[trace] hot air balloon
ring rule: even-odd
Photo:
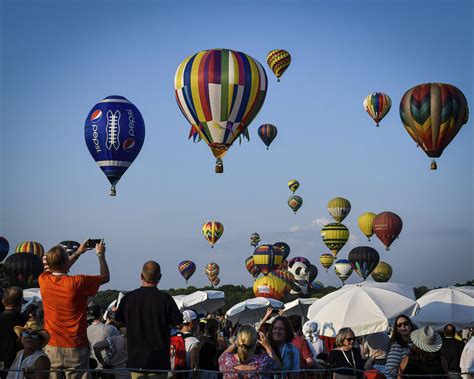
[[[303,203],[303,199],[300,196],[296,195],[292,195],[288,200],[288,205],[293,211],[295,215],[296,213]]]
[[[257,233],[253,233],[250,238],[250,245],[254,247],[254,248],[258,245],[261,240],[260,235]]]
[[[206,275],[211,282],[219,275],[220,271],[218,264],[211,262],[212,263],[208,263],[205,267],[205,271]]]
[[[271,124],[264,124],[260,126],[258,130],[258,134],[261,139],[267,147],[267,151],[268,150],[270,145],[277,135],[277,127]]]
[[[300,184],[297,180],[293,179],[288,182],[288,186],[289,188],[293,193],[299,188]]]
[[[266,276],[258,278],[254,283],[253,288],[254,296],[259,297],[272,298],[278,300],[282,299],[284,297],[287,286],[282,280],[275,276]]]
[[[178,270],[183,277],[185,278],[186,282],[187,284],[189,279],[192,275],[193,275],[196,270],[196,266],[195,263],[189,260],[185,260],[185,261],[180,262],[178,266]]]
[[[342,222],[349,213],[351,209],[351,205],[349,201],[346,199],[341,197],[338,197],[331,199],[328,203],[327,207],[330,214],[334,219],[338,223]]]
[[[267,55],[267,61],[268,65],[275,75],[276,75],[278,83],[282,75],[289,66],[291,62],[291,57],[290,53],[285,50],[279,49],[270,51]]]
[[[335,274],[343,283],[343,285],[348,278],[349,278],[353,271],[353,269],[349,260],[345,259],[338,259],[334,265]]]
[[[137,107],[124,97],[120,96],[109,96],[104,99],[95,105],[89,113],[86,119],[84,131],[85,135],[85,141],[90,153],[111,184],[110,196],[115,196],[117,183],[136,158],[140,151],[144,142],[145,134],[145,126],[143,118]]]
[[[333,255],[332,254],[324,253],[320,256],[320,262],[322,266],[326,269],[326,272],[328,272],[328,270],[332,265],[335,259]]]
[[[27,253],[35,255],[41,258],[42,257],[44,253],[44,249],[42,245],[38,242],[32,241],[28,241],[20,243],[16,246],[15,252],[18,253]]]
[[[287,270],[288,268],[288,262],[285,258],[285,260],[283,260],[281,264],[278,266],[278,270]]]
[[[261,245],[255,249],[253,256],[254,262],[259,268],[262,273],[266,276],[272,271],[276,270],[283,261],[283,252],[272,245]]]
[[[288,294],[292,288],[295,281],[295,278],[292,273],[286,270],[275,270],[268,275],[270,276],[274,276],[280,279],[284,282],[286,286],[285,290],[285,294]]]
[[[400,117],[403,124],[408,133],[430,158],[439,158],[444,150],[455,137],[463,125],[467,123],[468,119],[468,106],[467,101],[464,95],[459,89],[452,85],[439,83],[428,83],[415,86],[408,90],[403,96],[400,103]],[[430,169],[437,169],[436,161],[433,159]]]
[[[316,266],[312,264],[310,264],[309,269],[309,276],[308,281],[309,283],[313,282],[316,278],[318,274],[318,270]]]
[[[245,260],[245,264],[246,268],[251,275],[256,279],[261,272],[259,268],[255,264],[252,255]]]
[[[377,251],[371,247],[365,246],[360,246],[351,250],[348,256],[348,258],[354,271],[364,280],[368,277],[378,264],[380,259],[379,255]]]
[[[6,257],[9,251],[9,243],[7,239],[3,237],[0,237],[0,263]]]
[[[294,275],[295,279],[295,283],[291,291],[291,294],[306,294],[310,283],[309,279],[312,274],[311,263],[307,258],[303,257],[294,257],[289,260],[288,265],[288,271]]]
[[[34,282],[38,279],[39,275],[43,272],[43,264],[42,260],[38,255],[31,253],[15,253],[6,258],[4,265],[14,273],[23,287],[30,287],[37,286]]]
[[[287,243],[283,242],[278,242],[274,244],[273,243],[274,248],[279,249],[282,251],[283,256],[283,260],[286,260],[288,257],[290,253],[290,247]]]
[[[363,234],[367,237],[370,242],[370,237],[374,234],[373,227],[373,221],[376,216],[376,214],[371,212],[367,212],[362,214],[358,217],[358,225]]]
[[[216,172],[221,173],[223,169],[222,159],[232,144],[248,127],[259,111],[265,99],[267,88],[267,77],[265,71],[259,62],[244,53],[225,49],[213,49],[199,52],[185,59],[177,68],[174,81],[176,100],[183,114],[194,129],[209,146],[216,159]]]
[[[78,249],[80,245],[80,243],[75,241],[70,240],[66,240],[59,243],[58,245],[64,248],[68,254],[69,255],[71,255],[75,253]]]
[[[215,277],[212,281],[211,283],[214,288],[218,286],[220,283],[220,279],[219,277]]]
[[[376,235],[381,241],[385,246],[387,251],[390,250],[390,246],[393,242],[399,235],[403,227],[403,223],[400,217],[395,213],[386,211],[379,214],[374,218],[373,225],[373,230]]]
[[[209,221],[205,223],[204,223],[202,227],[202,232],[206,239],[211,245],[212,249],[213,248],[215,243],[219,240],[222,235],[224,231],[224,229],[223,224],[217,221]]]
[[[385,116],[389,111],[391,107],[391,100],[389,96],[383,93],[374,92],[370,94],[364,99],[363,106],[365,110],[375,122],[378,128],[380,122]]]
[[[381,261],[380,261],[371,274],[372,278],[377,282],[385,282],[389,281],[392,275],[392,268],[388,263]]]
[[[338,253],[346,243],[349,238],[349,231],[344,224],[336,223],[330,223],[323,227],[321,231],[321,234],[323,241],[332,253],[335,258]]]

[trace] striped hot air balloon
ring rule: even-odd
[[[254,262],[259,268],[262,273],[266,276],[272,271],[276,270],[279,267],[283,260],[283,253],[280,249],[276,248],[272,245],[261,245],[255,249],[253,256]]]
[[[247,133],[247,128],[258,113],[265,99],[267,88],[267,77],[264,69],[260,63],[244,53],[225,49],[212,49],[199,52],[187,58],[178,66],[174,80],[175,94],[178,105],[192,127],[191,135],[197,132],[210,148],[216,159],[216,172],[223,172],[222,159],[232,144],[243,133]]]
[[[254,262],[253,256],[254,255],[250,256],[245,260],[245,265],[248,272],[255,278],[257,278],[261,272],[259,268]]]
[[[275,138],[276,138],[278,130],[277,130],[276,126],[275,126],[271,124],[264,124],[260,126],[258,130],[258,134],[261,139],[267,147],[268,151],[269,147]]]
[[[372,272],[371,275],[375,282],[385,282],[389,281],[392,275],[393,271],[391,265],[383,261],[380,261],[376,267]]]
[[[217,221],[209,221],[205,223],[204,223],[202,227],[202,232],[207,241],[210,243],[212,248],[213,248],[215,243],[219,240],[222,235],[224,231],[224,229],[223,224]]]
[[[220,272],[220,268],[218,264],[213,262],[209,263],[205,266],[205,273],[211,283],[218,276]]]
[[[185,261],[180,262],[178,266],[178,270],[183,277],[186,281],[187,284],[189,279],[196,271],[196,267],[195,263],[189,260],[185,260]]]
[[[373,227],[373,222],[376,216],[376,214],[371,212],[365,212],[358,217],[358,225],[363,234],[367,237],[370,242],[370,237],[374,234]]]
[[[375,92],[370,94],[364,99],[363,106],[365,110],[375,122],[378,128],[380,122],[390,110],[392,102],[389,96],[383,93]]]
[[[278,83],[282,75],[286,70],[289,66],[291,62],[291,56],[289,52],[285,50],[280,49],[276,49],[271,51],[267,54],[267,63],[270,68],[273,72],[277,78]]]
[[[346,199],[341,197],[337,197],[332,199],[328,202],[327,208],[330,214],[334,219],[335,221],[339,223],[343,221],[349,213],[351,209],[351,205],[349,201]]]
[[[387,251],[390,250],[390,247],[394,240],[398,237],[401,232],[403,225],[402,219],[396,214],[392,212],[387,211],[379,214],[374,218],[373,223],[373,230],[376,235],[385,246]]]
[[[332,253],[335,258],[338,253],[346,243],[349,238],[349,231],[345,225],[338,223],[330,223],[323,227],[321,231],[321,234],[323,241]]]
[[[464,95],[459,89],[452,85],[439,83],[428,83],[415,86],[408,90],[403,96],[400,103],[400,118],[405,128],[408,133],[430,158],[438,158],[468,120],[468,106],[467,101]],[[436,161],[433,159],[431,169],[437,169]]]
[[[333,255],[332,254],[324,253],[320,256],[320,262],[322,266],[326,269],[326,272],[328,272],[328,270],[332,265],[335,259]]]
[[[353,271],[353,269],[349,260],[345,259],[338,259],[334,265],[335,274],[343,283],[344,284],[346,280],[350,277]]]
[[[33,241],[25,241],[27,242],[22,242],[17,245],[15,251],[17,253],[28,253],[33,254],[41,258],[42,257],[44,253],[44,249],[41,243]]]
[[[254,281],[253,287],[254,296],[259,297],[272,298],[277,300],[281,300],[284,297],[287,286],[281,279],[275,276],[264,276]]]
[[[300,184],[297,180],[293,179],[288,182],[288,186],[289,188],[293,193],[299,188]]]
[[[290,272],[286,270],[275,270],[268,275],[270,276],[274,276],[280,279],[284,282],[286,286],[285,290],[285,294],[288,294],[292,288],[293,285],[295,281],[295,279],[294,275]]]

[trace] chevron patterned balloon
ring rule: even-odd
[[[282,75],[286,70],[289,66],[291,62],[291,56],[289,52],[285,50],[279,49],[270,51],[267,55],[267,63],[270,68],[276,76],[279,82]]]

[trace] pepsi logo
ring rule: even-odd
[[[98,109],[94,111],[91,116],[91,122],[96,122],[100,120],[102,116],[102,111]]]
[[[123,143],[123,147],[124,151],[128,152],[132,150],[135,146],[135,140],[132,138],[127,138]]]

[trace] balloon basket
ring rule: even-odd
[[[116,196],[116,189],[115,185],[112,185],[109,193],[109,196]]]
[[[217,157],[215,169],[215,173],[223,173],[224,171],[222,159],[218,158]]]
[[[432,161],[430,166],[431,170],[437,170],[437,164],[435,160],[433,158],[433,161]]]

